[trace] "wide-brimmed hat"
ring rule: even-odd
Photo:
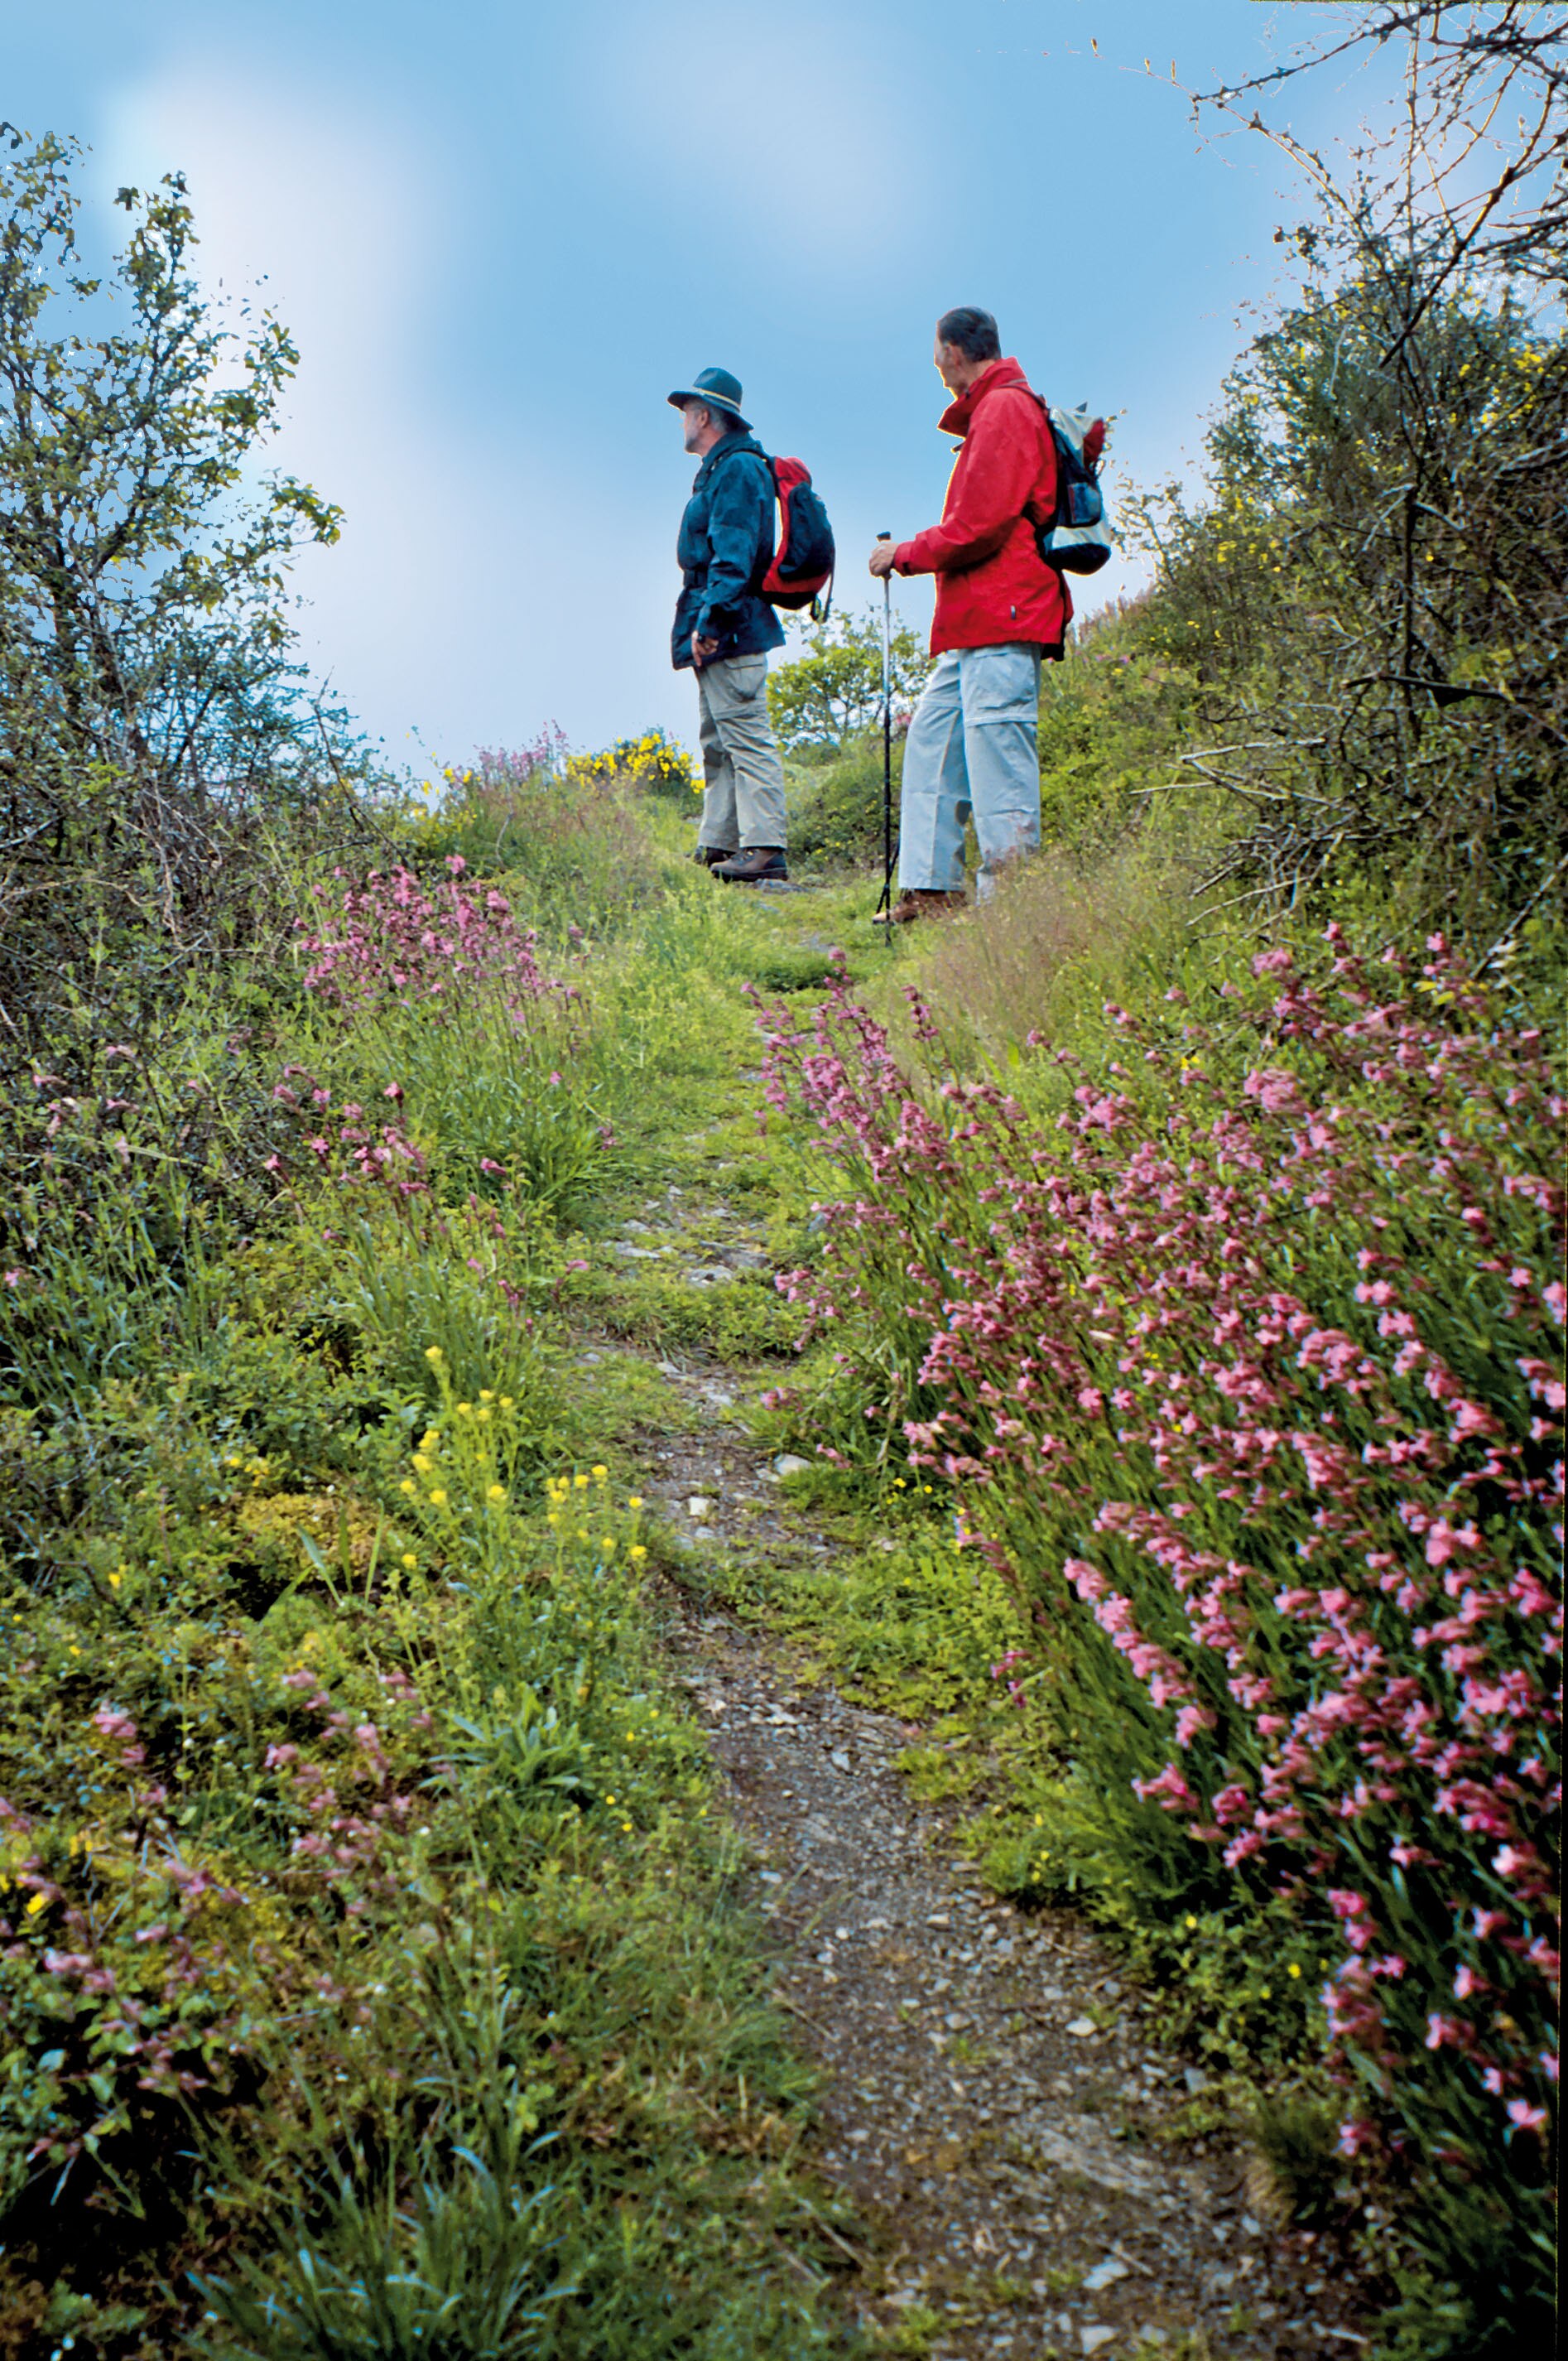
[[[740,380],[728,371],[717,367],[701,370],[689,389],[673,390],[667,397],[670,405],[681,410],[690,401],[700,401],[730,414],[739,428],[749,429],[749,423],[740,412],[742,388]]]

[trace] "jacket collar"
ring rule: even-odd
[[[694,491],[702,486],[717,462],[736,449],[761,450],[760,446],[748,430],[731,429],[705,456],[694,482]]]
[[[938,423],[940,433],[960,436],[966,435],[976,407],[985,395],[1001,386],[1021,387],[1028,390],[1025,375],[1014,358],[1003,357],[991,362],[963,395],[953,401],[943,414]]]

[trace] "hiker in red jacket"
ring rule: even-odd
[[[937,662],[909,728],[903,771],[898,896],[889,916],[898,925],[963,904],[964,830],[971,813],[980,847],[979,898],[990,898],[999,868],[1038,846],[1040,805],[1036,730],[1041,659],[1059,659],[1071,605],[1065,582],[1038,555],[1035,528],[1054,511],[1057,459],[1047,415],[1015,359],[1002,357],[995,320],[988,313],[963,306],[945,313],[937,325],[934,362],[953,400],[939,422],[942,432],[962,437],[939,523],[902,544],[879,543],[869,561],[873,577],[935,573],[938,581],[930,648]]]

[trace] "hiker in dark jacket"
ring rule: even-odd
[[[773,609],[756,591],[774,555],[775,492],[765,456],[740,412],[741,383],[722,368],[707,368],[667,400],[683,413],[685,449],[702,461],[680,527],[676,555],[684,576],[673,631],[673,664],[696,672],[706,789],[696,856],[721,880],[752,884],[787,878],[784,774],[767,709],[767,653],[785,638]]]

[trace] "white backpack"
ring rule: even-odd
[[[1057,410],[1041,401],[1055,444],[1057,461],[1057,502],[1053,513],[1039,523],[1036,539],[1042,561],[1062,572],[1084,575],[1095,573],[1107,563],[1116,546],[1099,478],[1099,467],[1106,434],[1106,421],[1091,413],[1086,404],[1075,410]]]

